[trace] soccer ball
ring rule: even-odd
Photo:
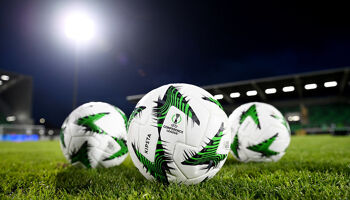
[[[254,102],[242,105],[235,110],[230,116],[229,119],[232,137],[231,152],[236,159],[243,162],[248,162],[252,161],[257,162],[278,161],[284,154],[290,142],[290,129],[289,125],[281,113],[273,106],[265,103]]]
[[[128,142],[128,146],[131,157],[134,164],[145,177],[150,180],[154,180],[165,183],[174,182],[188,184],[194,184],[199,183],[213,177],[220,169],[223,165],[227,157],[229,151],[230,139],[230,131],[228,128],[228,119],[219,102],[213,98],[213,96],[199,87],[187,84],[169,84],[153,90],[147,94],[139,101],[129,119]]]
[[[127,128],[126,130],[127,119],[124,113],[118,108],[106,103],[100,102],[91,102],[82,105],[76,109],[67,117],[62,126],[60,134],[60,142],[61,148],[65,157],[72,165],[79,166],[86,168],[107,167],[115,166],[121,164],[127,156],[128,152],[126,140],[127,138]]]

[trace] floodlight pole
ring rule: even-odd
[[[93,37],[94,33],[94,25],[92,21],[86,14],[82,13],[79,10],[74,13],[72,13],[66,17],[65,21],[65,32],[68,39],[72,39],[74,43],[74,66],[73,89],[73,94],[72,107],[74,110],[77,106],[78,100],[79,78],[79,71],[80,59],[83,42],[85,42]]]
[[[78,90],[79,72],[79,62],[80,50],[80,46],[78,41],[76,41],[75,44],[74,61],[74,72],[73,89],[73,96],[72,109],[74,110],[77,106]]]

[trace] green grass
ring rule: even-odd
[[[214,178],[198,185],[188,186],[173,184],[167,186],[146,180],[133,165],[129,157],[121,166],[107,169],[78,169],[65,165],[66,161],[61,152],[58,141],[15,143],[0,142],[0,199],[53,199],[58,198],[71,199],[75,198],[80,199],[157,199],[161,198],[166,199],[255,199],[259,198],[274,199],[350,199],[350,137],[314,136],[292,137],[292,142],[285,156],[278,163],[239,163],[230,156],[221,170]]]

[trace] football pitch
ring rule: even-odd
[[[335,137],[327,135],[320,136],[294,136],[285,156],[278,163],[239,163],[230,155],[220,172],[212,179],[200,184],[190,186],[175,184],[165,185],[147,180],[139,173],[129,156],[122,165],[107,169],[78,169],[68,165],[60,149],[58,141],[48,141],[17,143],[0,142],[0,199],[118,199],[228,199],[342,199],[350,199],[350,136]]]

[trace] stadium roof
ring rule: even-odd
[[[0,69],[0,94],[9,89],[13,86],[25,79],[31,79],[31,77],[29,76],[24,75],[11,72],[5,71]]]
[[[224,106],[237,106],[243,103],[256,101],[273,103],[287,101],[289,102],[293,100],[300,102],[309,101],[307,100],[317,101],[317,99],[324,101],[330,98],[338,98],[349,99],[350,95],[350,84],[349,75],[350,67],[321,71],[289,75],[257,79],[234,82],[203,86],[201,87],[211,93]],[[141,94],[139,95],[127,96],[127,100],[136,104],[145,94]]]
[[[31,117],[32,109],[32,77],[24,75],[6,71],[0,69],[0,120],[0,124],[4,122],[1,119],[6,118],[6,122],[9,122],[17,124],[32,124],[33,122]]]

